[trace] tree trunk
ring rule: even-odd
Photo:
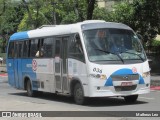
[[[94,7],[96,0],[87,0],[87,6],[88,4],[87,11],[87,20],[91,20],[92,19]]]

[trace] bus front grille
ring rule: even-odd
[[[137,74],[128,74],[124,75],[112,75],[111,77],[113,82],[114,81],[125,81],[138,80],[139,79],[139,75]]]
[[[117,91],[131,91],[136,89],[137,85],[133,85],[131,86],[114,86],[116,92]]]

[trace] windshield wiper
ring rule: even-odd
[[[120,53],[127,53],[137,55],[144,63],[144,59],[138,54],[126,51]]]
[[[111,53],[111,52],[100,49],[95,48],[95,50],[101,51],[105,53],[109,53],[107,54]]]
[[[120,55],[119,54],[108,51],[107,51],[100,49],[95,48],[95,50],[102,51],[102,52],[110,54],[110,53],[118,56],[118,57],[124,64],[124,61]]]

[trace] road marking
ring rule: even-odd
[[[155,99],[156,98],[152,98],[144,97],[139,97],[139,98],[151,100]]]

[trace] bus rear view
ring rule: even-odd
[[[27,32],[17,33],[10,38],[8,50],[7,68],[8,70],[9,84],[19,89],[27,90],[28,96],[34,96],[34,92],[49,92],[63,95],[72,96],[77,104],[85,104],[87,97],[113,97],[117,96],[124,97],[126,102],[135,102],[140,94],[150,93],[150,70],[145,52],[140,41],[132,29],[124,24],[94,20],[67,25],[61,25],[53,27],[54,26],[33,30]],[[12,48],[16,57],[12,55]],[[36,52],[32,55],[33,48]],[[31,47],[33,43],[34,47]],[[18,69],[16,70],[16,65]]]

